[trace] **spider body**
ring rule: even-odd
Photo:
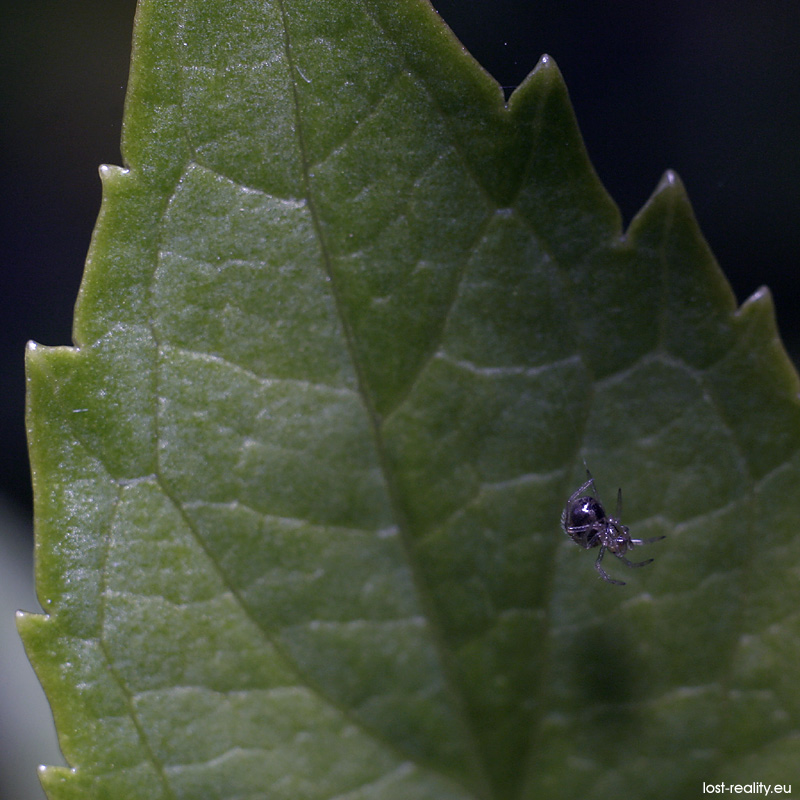
[[[630,536],[628,527],[621,523],[622,495],[621,488],[618,492],[616,516],[608,516],[598,496],[593,479],[587,468],[587,481],[573,493],[567,501],[561,519],[562,528],[574,542],[585,549],[600,548],[595,564],[595,568],[603,579],[612,584],[625,585],[625,582],[612,579],[600,565],[607,549],[629,567],[642,567],[652,562],[653,558],[640,562],[632,562],[625,557],[625,553],[637,545],[648,544],[666,538],[662,536],[649,539],[637,539]],[[591,488],[591,494],[584,493]]]

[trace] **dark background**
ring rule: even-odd
[[[553,56],[563,71],[594,166],[628,222],[652,191],[664,170],[673,167],[685,182],[702,227],[740,302],[765,282],[773,289],[781,332],[796,361],[800,351],[799,286],[797,275],[800,229],[797,219],[800,195],[800,4],[795,0],[698,0],[615,2],[488,0],[433,0],[436,7],[475,57],[506,87],[517,85],[545,51]],[[2,179],[0,373],[4,405],[0,420],[0,495],[29,515],[30,494],[23,425],[23,351],[27,339],[50,345],[71,344],[71,315],[100,198],[99,163],[120,163],[119,137],[135,0],[3,0],[0,33],[2,136],[0,175]]]

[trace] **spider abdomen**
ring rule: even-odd
[[[604,523],[606,516],[602,505],[596,498],[589,496],[578,498],[570,508],[567,521],[569,526],[579,528],[585,526],[595,526],[599,523]]]

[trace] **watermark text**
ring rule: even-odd
[[[761,782],[756,782],[745,784],[732,784],[724,782],[713,784],[703,782],[703,794],[740,794],[761,795],[765,796],[778,794],[787,795],[792,795],[792,788],[791,784],[765,784]]]

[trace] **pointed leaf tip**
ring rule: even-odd
[[[673,169],[668,169],[663,173],[651,195],[649,202],[657,198],[670,199],[674,202],[680,200],[689,202],[685,187],[679,175]]]
[[[509,105],[515,97],[519,103],[519,96],[522,90],[533,82],[538,82],[542,83],[551,81],[563,83],[563,77],[555,59],[550,55],[545,53],[541,55],[535,66],[528,74],[512,94],[509,100]]]
[[[658,186],[659,189],[668,187],[682,187],[683,185],[681,180],[676,172],[670,169],[666,170],[661,179]]]
[[[740,309],[741,310],[750,305],[761,304],[766,304],[770,306],[774,306],[774,300],[771,291],[767,285],[762,285],[757,289],[748,297],[744,301]]]

